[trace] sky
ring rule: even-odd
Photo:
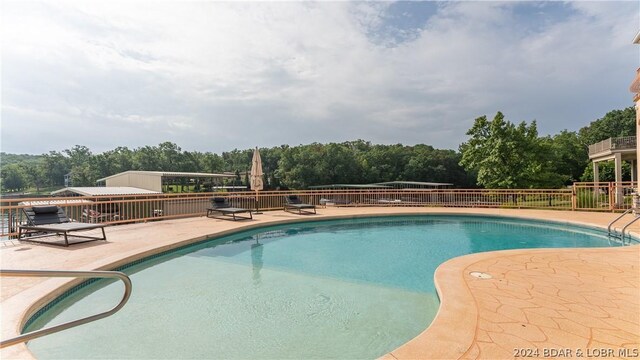
[[[458,149],[475,118],[486,114],[490,119],[500,110],[510,122],[536,121],[541,135],[554,134],[564,129],[577,130],[613,110],[633,106],[629,86],[640,63],[640,46],[631,43],[640,26],[640,1],[502,2],[476,1],[404,2],[299,2],[129,1],[1,1],[1,87],[0,150],[10,153],[42,154],[85,144],[96,154],[122,146],[133,148],[169,141],[178,144],[183,150],[219,153],[235,149],[335,142],[361,139],[380,144],[428,144],[437,148]]]

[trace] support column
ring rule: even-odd
[[[636,72],[635,77],[630,87],[630,91],[635,94],[633,100],[635,102],[636,116],[636,160],[640,155],[640,68]],[[640,32],[638,32],[633,40],[633,44],[640,45]],[[638,181],[636,192],[636,194],[640,194],[640,181]],[[639,200],[637,196],[634,199],[634,209],[636,204],[635,200]]]
[[[638,137],[640,136],[640,93],[637,93],[635,97],[634,96],[634,100],[636,103],[635,107],[636,109],[636,157],[640,156],[640,142]],[[636,192],[638,194],[640,194],[640,181],[638,181]]]
[[[596,203],[600,201],[599,198],[600,193],[599,182],[599,169],[598,162],[594,161],[593,162],[593,180],[594,184],[593,191],[593,196]]]
[[[636,177],[635,170],[636,160],[632,160],[630,161],[631,173],[631,181],[632,183],[635,182]]]
[[[623,206],[624,198],[622,184],[621,185],[622,177],[622,164],[621,153],[614,153],[615,173],[615,203],[619,208],[622,204]]]

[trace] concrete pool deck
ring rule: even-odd
[[[437,318],[422,334],[383,357],[389,359],[443,359],[536,357],[543,358],[601,357],[640,358],[640,245],[611,248],[510,250],[473,254],[451,259],[439,267],[435,275],[441,303]],[[81,270],[111,269],[143,257],[211,237],[249,228],[284,222],[389,214],[459,214],[494,215],[556,221],[591,226],[605,227],[618,214],[534,210],[439,208],[365,207],[361,208],[320,208],[317,215],[303,216],[277,211],[256,215],[253,221],[229,221],[199,217],[106,227],[108,240],[76,245],[66,248],[12,241],[4,242],[0,248],[0,258],[3,269],[36,269]],[[15,336],[28,316],[59,294],[61,286],[68,286],[73,280],[2,277],[1,283],[0,306],[2,318],[2,340]],[[23,343],[2,349],[0,357],[4,359],[25,359],[34,357]],[[472,276],[475,272],[491,275],[485,279]],[[631,231],[640,234],[640,227],[634,226]]]

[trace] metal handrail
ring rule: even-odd
[[[640,217],[635,217],[633,220],[628,223],[622,228],[621,235],[621,239],[623,244],[624,244],[625,234],[626,229],[638,220],[640,219]]]
[[[608,224],[607,231],[608,231],[608,235],[611,235],[611,228],[613,224],[622,218],[629,213],[635,209],[633,208],[629,208],[631,209],[628,209],[623,213]]]
[[[130,279],[126,274],[116,271],[76,271],[54,270],[0,270],[0,277],[65,277],[88,278],[116,278],[122,280],[125,285],[125,289],[123,297],[119,303],[111,309],[101,313],[76,320],[22,334],[16,337],[0,341],[0,348],[6,347],[71,328],[110,316],[120,310],[128,300],[132,291],[132,284]]]

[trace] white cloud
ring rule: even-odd
[[[638,4],[631,2],[571,2],[569,15],[534,30],[524,29],[514,14],[518,3],[455,2],[439,3],[439,9],[411,39],[388,47],[373,41],[372,32],[379,28],[391,3],[373,2],[176,2],[136,1],[3,2],[2,17],[2,151],[38,153],[84,144],[98,152],[122,145],[135,147],[173,140],[184,149],[217,152],[234,148],[362,139],[385,143],[428,143],[437,147],[456,148],[475,117],[502,110],[511,121],[538,119],[541,132],[555,132],[563,128],[576,129],[612,109],[630,105],[627,88],[637,65],[637,49],[630,43],[638,24]],[[30,133],[41,136],[37,142],[23,142]]]

